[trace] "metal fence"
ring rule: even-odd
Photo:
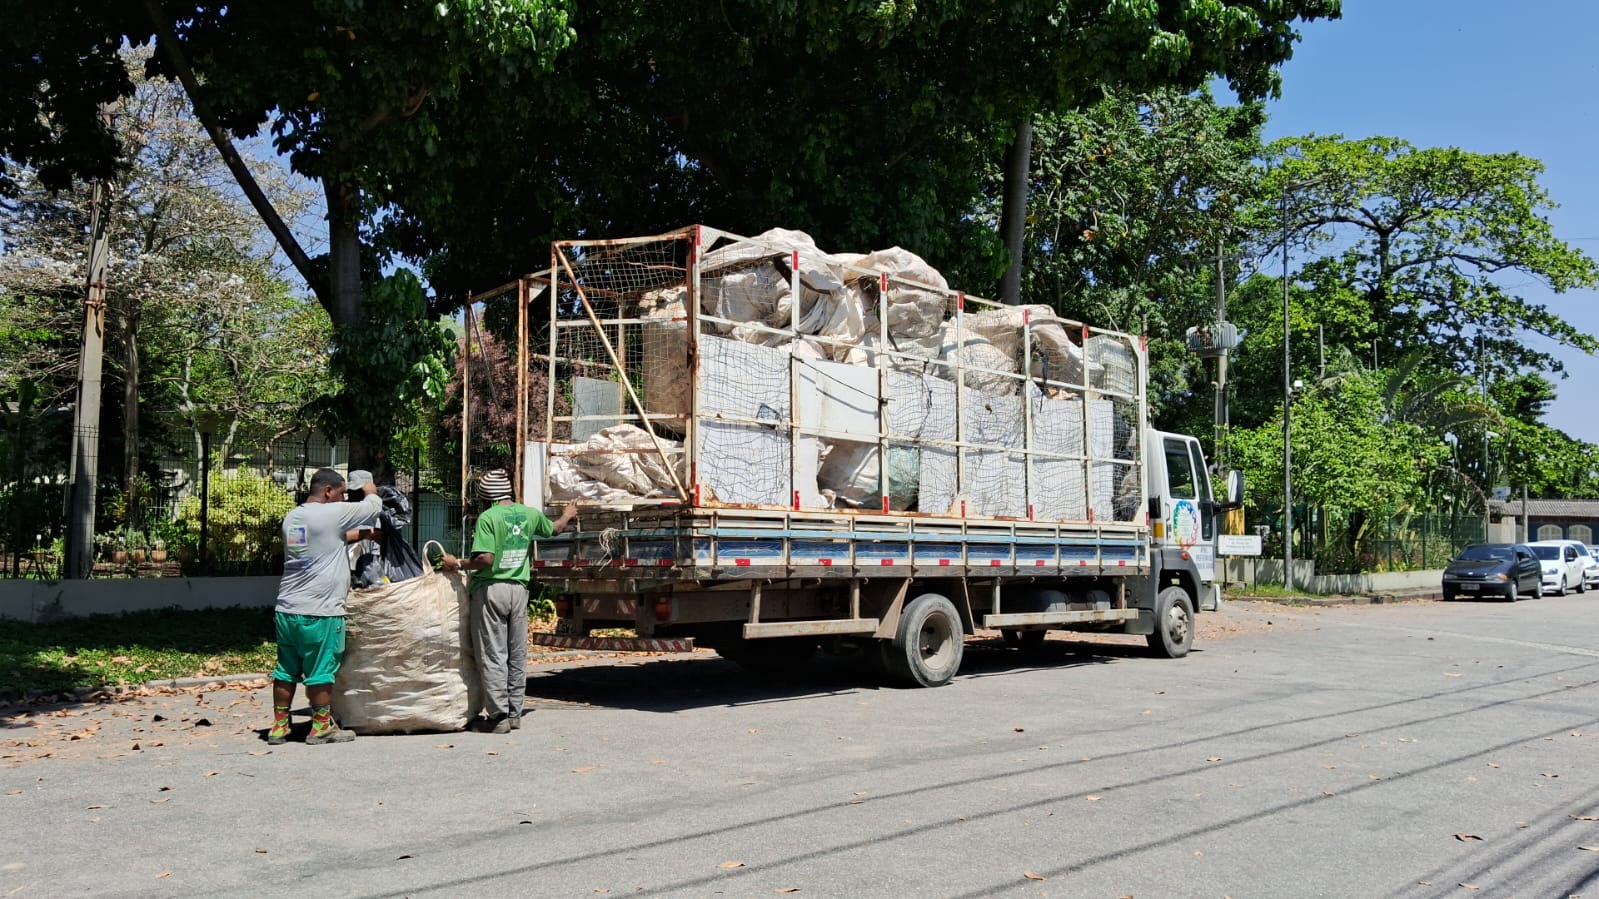
[[[284,435],[270,441],[226,440],[208,432],[196,432],[181,447],[158,456],[129,484],[100,472],[93,577],[276,575],[282,571],[281,523],[316,469],[325,466],[348,472],[349,447],[308,431]],[[54,579],[63,574],[70,434],[35,420],[34,435],[19,453],[13,443],[0,472],[0,577]],[[435,452],[412,451],[410,459],[397,460],[392,484],[409,498],[413,511],[406,534],[418,547],[434,539],[453,552],[462,549],[461,478],[456,445],[443,440]]]
[[[1325,574],[1425,570],[1441,568],[1465,546],[1486,541],[1486,525],[1482,512],[1418,513],[1378,514],[1332,510],[1295,504],[1295,527],[1294,558],[1314,560],[1317,574]],[[1263,536],[1263,557],[1282,558],[1282,505],[1274,506],[1266,504],[1249,508],[1247,531]]]

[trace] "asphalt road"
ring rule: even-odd
[[[149,707],[99,708],[94,740],[116,752],[69,752],[0,769],[0,896],[125,895],[529,896],[670,895],[897,897],[1562,897],[1599,891],[1599,597],[1571,596],[1509,605],[1471,602],[1304,609],[1236,602],[1211,621],[1223,627],[1184,661],[1144,659],[1135,647],[1052,642],[1034,659],[991,645],[971,645],[962,676],[944,689],[904,690],[870,684],[863,665],[832,659],[784,686],[750,680],[717,658],[552,666],[534,671],[527,728],[505,736],[465,734],[362,738],[344,746],[267,748],[248,722],[265,711],[262,695],[176,697],[164,718],[195,713],[189,702],[247,723],[153,742]]]

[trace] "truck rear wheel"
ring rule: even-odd
[[[1157,598],[1155,612],[1154,631],[1145,637],[1152,654],[1164,658],[1181,658],[1188,653],[1192,645],[1194,634],[1194,616],[1190,596],[1180,587],[1173,586],[1162,589]]]
[[[963,657],[964,635],[959,614],[952,602],[944,596],[928,593],[917,597],[906,604],[901,615],[896,635],[891,645],[884,647],[890,670],[901,680],[913,686],[936,687],[948,683],[958,671]]]

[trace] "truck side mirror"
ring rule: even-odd
[[[1230,509],[1242,506],[1244,501],[1244,480],[1242,471],[1234,469],[1227,472],[1224,508]]]

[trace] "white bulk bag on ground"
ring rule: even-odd
[[[479,701],[479,692],[470,640],[468,598],[465,575],[428,572],[418,577],[364,590],[351,590],[346,599],[346,648],[334,693],[333,712],[341,726],[358,733],[375,734],[463,730]]]

